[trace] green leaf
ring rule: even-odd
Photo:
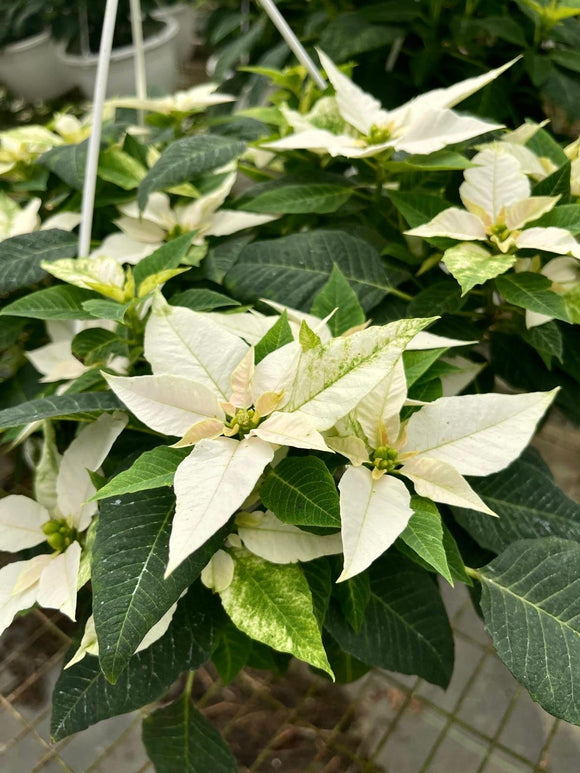
[[[251,234],[244,234],[221,242],[211,249],[203,262],[202,267],[205,277],[210,280],[218,284],[222,284],[224,277],[231,267],[235,264],[244,248],[252,239]]]
[[[162,697],[185,668],[198,668],[209,658],[214,637],[212,594],[199,584],[180,601],[168,630],[164,636],[149,647],[133,657],[128,666],[115,685],[109,684],[100,668],[98,657],[87,656],[80,662],[61,672],[53,693],[53,706],[51,722],[51,735],[54,740],[60,740],[105,719],[135,710]]]
[[[525,686],[532,698],[551,714],[572,723],[580,724],[580,545],[576,542],[552,537],[538,540],[523,540],[515,543],[480,571],[482,587],[481,606],[487,630],[491,636],[499,656],[517,680]]]
[[[259,363],[265,357],[272,352],[293,341],[293,335],[289,324],[286,310],[285,309],[274,325],[268,331],[256,345],[255,350],[255,364]]]
[[[339,684],[350,683],[360,678],[370,670],[370,666],[358,660],[341,648],[333,637],[325,630],[323,640],[330,664],[335,675],[335,681]]]
[[[108,148],[100,153],[99,157],[98,172],[98,176],[105,181],[110,182],[126,190],[132,190],[136,188],[145,175],[147,170],[143,165],[132,156],[125,152],[116,148]]]
[[[330,600],[332,589],[332,575],[330,562],[326,556],[318,559],[306,562],[301,565],[312,595],[314,613],[320,628],[322,628]]]
[[[389,197],[396,208],[403,216],[407,221],[410,227],[414,228],[427,222],[434,218],[437,214],[451,206],[448,202],[441,198],[419,191],[389,191]]]
[[[179,139],[168,146],[159,159],[149,171],[139,186],[137,199],[140,209],[144,209],[151,192],[167,189],[185,182],[189,182],[192,178],[223,166],[243,153],[245,148],[245,144],[237,140],[222,136],[215,135],[197,135]]]
[[[520,272],[498,277],[496,281],[496,287],[506,301],[520,307],[554,318],[568,321],[565,303],[562,297],[551,290],[552,282],[547,278],[540,274],[529,272]]]
[[[234,577],[229,587],[220,594],[224,608],[234,624],[250,637],[279,651],[288,653],[332,675],[322,643],[320,630],[313,609],[312,595],[302,570],[298,564],[272,564],[244,550],[236,549],[233,553],[235,564]]]
[[[340,507],[338,494],[334,480],[323,461],[313,456],[284,458],[277,466],[268,473],[260,489],[260,496],[265,506],[269,509],[282,521],[300,526],[340,527]]]
[[[568,204],[566,205],[558,206],[546,213],[540,218],[529,224],[528,227],[557,227],[562,228],[570,232],[574,236],[580,234],[580,207],[576,204]]]
[[[169,269],[177,268],[188,251],[193,237],[193,232],[188,232],[164,244],[156,250],[150,255],[141,260],[134,268],[133,273],[137,289],[149,277]]]
[[[463,296],[475,286],[480,284],[484,284],[487,280],[492,279],[506,271],[514,265],[517,259],[515,255],[491,255],[488,250],[477,244],[465,242],[445,251],[442,261],[461,286]]]
[[[561,167],[545,178],[533,186],[532,191],[532,196],[557,196],[559,195],[563,197],[563,204],[570,194],[570,185],[571,163],[568,159]]]
[[[175,499],[171,491],[159,489],[152,492],[129,494],[109,499],[102,502],[92,558],[93,611],[99,644],[99,659],[104,675],[114,683],[130,662],[131,657],[147,632],[156,624],[183,592],[199,575],[225,537],[224,528],[201,548],[188,557],[166,580],[164,576],[168,561],[168,545]]]
[[[359,633],[363,624],[367,607],[371,599],[371,587],[369,577],[367,573],[363,573],[336,585],[334,591],[335,595],[338,600],[345,618],[355,632]]]
[[[79,191],[83,190],[86,168],[88,148],[88,139],[80,143],[72,145],[68,144],[55,147],[45,153],[38,159],[37,163],[51,171],[71,187]]]
[[[88,392],[76,394],[66,394],[36,399],[16,406],[0,410],[0,430],[19,426],[46,418],[78,420],[95,419],[94,414],[99,414],[105,411],[119,410],[123,405],[113,393],[108,391]]]
[[[224,282],[227,289],[245,302],[254,302],[262,296],[295,308],[309,310],[316,295],[328,280],[335,264],[340,269],[355,291],[363,308],[369,309],[376,305],[390,290],[393,286],[376,250],[367,242],[341,231],[317,230],[265,241],[256,242],[245,247],[238,259],[225,276]]]
[[[435,504],[429,499],[413,495],[411,499],[411,506],[413,510],[413,514],[406,528],[400,536],[401,540],[427,563],[431,566],[453,586],[453,582],[443,542],[443,526],[439,512]]]
[[[338,309],[327,323],[334,336],[338,336],[350,329],[365,322],[365,314],[359,302],[356,294],[347,280],[335,263],[327,282],[316,296],[310,312],[322,319],[326,317],[336,309]]]
[[[97,297],[94,292],[68,285],[56,285],[30,294],[18,299],[4,307],[1,312],[3,315],[24,317],[47,320],[64,320],[69,319],[82,320],[93,319],[92,315],[84,309],[82,304]]]
[[[0,320],[0,351],[4,351],[10,347],[17,343],[23,330],[26,325],[26,320],[14,318],[4,318]]]
[[[307,214],[311,213],[322,214],[334,212],[352,196],[352,189],[345,186],[325,183],[295,184],[281,184],[276,181],[276,185],[265,183],[254,187],[244,195],[243,201],[240,205],[243,210],[260,213],[287,214]]]
[[[527,147],[539,157],[547,157],[558,167],[566,164],[568,159],[562,148],[549,132],[542,128],[537,130],[526,144]]]
[[[224,684],[230,683],[247,663],[252,649],[252,640],[236,627],[231,621],[227,620],[217,633],[217,643],[212,655],[212,660]]]
[[[498,514],[499,518],[489,518],[470,510],[453,507],[453,512],[458,521],[477,541],[481,546],[499,553],[516,540],[553,536],[580,541],[580,506],[567,496],[554,482],[547,467],[537,452],[530,448],[508,467],[498,473],[482,478],[470,478],[470,484],[488,506]]]
[[[403,358],[408,389],[426,374],[432,366],[447,349],[440,348],[423,351],[404,351]]]
[[[298,338],[302,351],[306,352],[321,346],[321,339],[309,326],[303,318],[300,325]]]
[[[395,172],[402,172],[414,170],[437,171],[466,169],[475,166],[470,161],[458,152],[444,149],[425,155],[410,155],[400,160],[395,160],[387,162],[384,166],[389,170]]]
[[[469,586],[473,586],[473,583],[466,571],[464,561],[456,541],[451,532],[443,522],[443,542],[445,549],[447,561],[450,569],[452,578]]]
[[[235,773],[238,769],[236,761],[217,729],[192,705],[190,696],[187,691],[175,703],[156,710],[143,720],[143,743],[157,773]]]
[[[129,304],[122,304],[112,301],[101,299],[95,299],[82,302],[82,306],[93,318],[106,319],[122,323]]]
[[[240,306],[239,302],[230,298],[224,294],[204,288],[193,288],[179,293],[171,297],[170,302],[172,306],[181,306],[189,308],[195,311],[211,311],[217,308],[221,308],[231,306]]]
[[[554,357],[561,363],[563,356],[563,339],[561,331],[556,322],[553,321],[525,330],[522,334],[523,339],[539,353],[547,367],[550,369]]]
[[[47,276],[46,272],[41,268],[41,262],[73,257],[77,254],[78,237],[66,231],[58,229],[49,230],[19,235],[3,240],[0,244],[0,293],[4,294],[39,282]]]
[[[396,27],[385,26],[369,23],[360,13],[352,12],[338,15],[323,27],[320,39],[320,46],[335,62],[340,63],[367,51],[385,47],[393,43],[400,33]]]
[[[105,364],[110,356],[114,354],[127,355],[127,348],[125,342],[121,340],[115,332],[100,328],[90,328],[85,330],[80,331],[74,338],[71,345],[71,350],[74,355],[88,365],[94,365],[98,363]]]
[[[104,499],[110,497],[159,488],[173,485],[175,471],[180,463],[191,452],[191,448],[173,448],[169,446],[160,446],[141,454],[131,467],[115,476],[96,493],[91,501]]]
[[[453,638],[447,615],[436,585],[428,572],[394,551],[390,551],[370,567],[371,596],[361,629],[357,634],[341,616],[335,606],[331,605],[325,622],[326,627],[342,648],[359,660],[367,664],[407,674],[415,674],[444,688],[448,685],[453,669]]]
[[[440,315],[457,311],[463,306],[467,299],[463,298],[457,284],[453,279],[449,279],[437,282],[421,291],[417,294],[409,304],[408,309],[409,316],[418,317],[436,315]]]

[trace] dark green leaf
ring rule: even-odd
[[[224,773],[235,773],[238,769],[236,761],[218,731],[191,703],[191,698],[186,691],[175,703],[155,711],[143,720],[143,742],[157,773]]]
[[[109,357],[114,354],[123,355],[127,354],[125,343],[121,340],[115,332],[99,328],[91,328],[80,331],[74,338],[71,345],[71,350],[74,355],[88,365],[93,365],[97,363],[105,364]]]
[[[450,530],[443,523],[443,542],[445,549],[447,560],[453,579],[461,582],[472,587],[473,583],[466,571],[464,561],[456,541]]]
[[[525,145],[539,157],[547,157],[558,167],[566,164],[568,159],[562,148],[546,129],[539,128]]]
[[[223,166],[243,153],[245,144],[237,140],[221,136],[207,135],[197,135],[180,139],[169,145],[141,182],[138,191],[138,204],[141,209],[145,208],[150,193],[172,187],[191,180],[192,178]]]
[[[352,682],[360,678],[370,670],[370,666],[358,660],[348,653],[343,650],[332,636],[326,630],[323,637],[324,646],[335,677],[335,682],[339,684],[343,684]]]
[[[453,586],[453,582],[443,542],[443,526],[439,512],[435,504],[430,500],[423,497],[413,496],[411,500],[411,506],[413,510],[413,514],[407,526],[400,536],[401,540],[428,564],[440,574]]]
[[[251,240],[253,236],[246,234],[221,242],[211,249],[203,262],[202,267],[206,278],[221,285],[226,274],[238,259],[242,251]]]
[[[570,179],[571,163],[569,160],[550,175],[534,185],[532,192],[532,196],[556,196],[561,195],[564,203],[570,192]]]
[[[115,476],[95,495],[94,499],[100,499],[164,487],[173,485],[175,471],[180,463],[191,452],[191,448],[175,448],[168,446],[160,446],[141,454],[131,467]]]
[[[281,214],[305,214],[314,213],[321,214],[334,212],[350,198],[352,191],[349,187],[332,184],[315,182],[308,184],[278,184],[274,187],[270,182],[251,189],[244,197],[242,209],[251,212]]]
[[[332,575],[330,563],[326,556],[318,559],[306,562],[302,564],[302,569],[308,583],[312,596],[314,613],[321,629],[322,628],[330,600],[332,589]]]
[[[529,227],[558,227],[567,230],[573,235],[578,235],[580,232],[580,207],[576,204],[566,204],[568,205],[557,206],[538,219],[529,224]]]
[[[334,591],[335,595],[338,600],[345,618],[355,632],[359,632],[364,621],[365,613],[371,598],[371,589],[369,577],[367,573],[363,573],[337,584]]]
[[[371,597],[360,632],[356,633],[341,616],[335,606],[331,605],[326,621],[326,627],[342,648],[358,659],[367,664],[408,674],[415,674],[435,684],[446,687],[450,680],[453,667],[453,640],[448,618],[437,587],[428,572],[397,553],[391,551],[370,567]]]
[[[498,514],[499,518],[491,518],[470,510],[459,508],[452,508],[457,519],[477,541],[481,546],[499,553],[516,540],[553,536],[580,541],[580,506],[566,496],[554,482],[548,469],[534,449],[527,449],[520,457],[504,470],[484,478],[471,478],[469,483],[490,508]]]
[[[47,276],[46,272],[41,268],[41,262],[73,257],[77,252],[78,237],[66,231],[58,229],[49,230],[15,236],[4,240],[0,244],[0,293],[4,294],[39,282]]]
[[[350,329],[365,322],[365,315],[356,294],[349,283],[335,263],[327,282],[316,296],[310,312],[323,320],[336,309],[333,315],[327,323],[333,335],[338,336]]]
[[[208,659],[213,645],[213,619],[215,615],[212,596],[202,585],[196,587],[181,600],[168,630],[164,636],[148,648],[133,657],[128,666],[115,685],[109,683],[100,669],[98,658],[89,656],[61,673],[53,693],[53,707],[51,723],[51,736],[57,741],[105,719],[135,710],[163,696],[184,669],[197,668]]]
[[[508,302],[521,307],[550,317],[567,321],[566,307],[563,298],[551,290],[552,282],[542,275],[530,272],[519,272],[498,277],[495,281],[497,289]]]
[[[212,656],[212,660],[224,684],[230,683],[247,663],[252,647],[252,639],[237,628],[231,621],[227,620],[220,629],[216,637],[217,643]]]
[[[32,422],[48,418],[73,419],[95,419],[94,414],[99,414],[105,411],[117,410],[123,406],[116,396],[112,392],[104,391],[100,392],[88,392],[76,394],[66,394],[36,399],[4,410],[0,410],[0,430],[23,425]]]
[[[125,314],[128,308],[128,304],[121,304],[114,301],[99,299],[83,301],[83,307],[93,318],[106,319],[118,322],[123,322]]]
[[[368,242],[341,231],[318,230],[250,244],[242,252],[234,266],[226,274],[224,282],[227,289],[245,302],[253,302],[262,296],[295,308],[309,310],[316,295],[328,280],[334,265],[338,266],[355,291],[363,308],[370,309],[388,293],[392,286],[390,279],[376,251]]]
[[[206,288],[193,288],[179,293],[173,296],[170,300],[171,305],[187,307],[195,311],[211,311],[217,308],[240,305],[238,301],[234,300],[223,294]]]
[[[88,148],[88,139],[78,144],[73,145],[67,144],[55,147],[45,153],[38,159],[38,163],[51,171],[71,187],[80,191],[83,189],[86,167]]]
[[[487,630],[491,636],[499,656],[513,674],[529,691],[533,699],[551,714],[572,723],[580,724],[580,545],[576,542],[552,537],[516,542],[480,571],[482,586],[481,606]]]
[[[553,357],[561,362],[563,357],[563,340],[561,331],[556,322],[552,321],[541,325],[533,327],[524,331],[522,336],[527,343],[531,346],[539,353],[547,367],[551,368]]]
[[[282,521],[300,526],[311,526],[334,527],[340,526],[340,510],[338,494],[333,478],[322,460],[313,456],[285,458],[268,473],[260,489],[260,496],[265,506],[273,512]]]
[[[415,317],[430,316],[436,314],[452,313],[459,310],[465,303],[467,299],[461,296],[461,292],[456,282],[452,280],[444,280],[434,284],[419,292],[409,304],[408,310],[409,316]]]
[[[272,352],[293,341],[293,335],[289,324],[286,310],[285,309],[274,325],[268,331],[257,344],[255,350],[255,364],[259,363],[262,359]]]
[[[2,314],[10,316],[16,316],[47,320],[55,319],[59,320],[74,319],[83,320],[92,319],[92,315],[81,305],[86,301],[97,298],[96,293],[70,285],[56,285],[27,295],[9,304],[2,309]]]
[[[198,576],[226,535],[223,529],[179,566],[168,578],[163,579],[168,561],[168,545],[175,500],[173,492],[163,489],[142,493],[128,494],[106,500],[102,503],[92,557],[93,610],[99,645],[99,657],[102,670],[110,681],[115,682],[127,666],[133,654],[145,635]]]
[[[433,349],[422,351],[404,351],[403,356],[407,384],[409,388],[423,376],[446,350],[444,349]]]

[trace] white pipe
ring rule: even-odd
[[[319,88],[322,90],[326,89],[327,84],[320,74],[318,69],[309,55],[278,9],[273,0],[258,0],[258,1],[280,33],[285,41],[301,63],[308,71],[311,77]]]
[[[93,125],[89,142],[82,201],[82,220],[80,225],[79,242],[79,257],[87,257],[90,251],[97,173],[102,127],[103,114],[111,53],[117,12],[118,0],[107,0],[101,38],[99,57],[93,100]]]
[[[134,52],[135,85],[136,89],[136,95],[139,100],[145,100],[147,97],[147,88],[145,59],[143,41],[143,34],[141,8],[140,0],[130,0],[130,5],[132,36]],[[138,110],[138,124],[144,126],[144,115],[143,110]]]

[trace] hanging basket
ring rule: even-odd
[[[178,74],[178,59],[177,46],[179,27],[174,18],[166,18],[162,30],[145,39],[144,48],[148,88],[161,93],[170,93],[176,89]],[[120,95],[133,95],[135,91],[134,58],[135,54],[133,45],[112,50],[110,59],[108,85],[106,93],[108,97]],[[67,72],[68,76],[87,98],[93,97],[99,54],[81,55],[67,53],[63,45],[57,49],[57,56],[61,66]]]

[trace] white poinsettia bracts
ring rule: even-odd
[[[47,230],[56,228],[70,231],[80,223],[81,219],[80,213],[68,212],[61,213],[51,216],[41,223],[38,213],[42,203],[40,198],[33,198],[25,205],[21,207],[6,194],[0,191],[0,241],[7,238],[40,230]]]
[[[405,320],[380,328],[372,328],[322,345],[312,331],[312,347],[294,340],[255,363],[255,352],[247,343],[206,316],[184,308],[170,307],[158,297],[145,331],[145,354],[154,375],[129,378],[104,375],[114,392],[139,419],[158,432],[182,438],[178,445],[196,444],[190,455],[178,467],[174,481],[177,502],[169,549],[168,574],[220,529],[251,493],[279,445],[305,449],[329,450],[320,432],[329,429],[390,371],[408,341],[431,320]]]
[[[320,59],[335,91],[335,98],[321,98],[308,116],[286,109],[282,112],[295,133],[276,141],[262,145],[273,150],[306,149],[316,152],[352,158],[370,157],[390,149],[416,154],[429,154],[451,144],[460,142],[502,127],[471,116],[459,115],[450,109],[492,81],[510,66],[513,62],[479,76],[471,78],[444,89],[430,91],[393,110],[385,110],[376,99],[358,87],[336,67],[330,58],[320,51]]]
[[[578,260],[572,257],[564,256],[560,256],[552,259],[541,268],[540,273],[549,279],[552,283],[551,290],[556,293],[565,297],[567,293],[574,291],[580,286],[580,264]],[[553,319],[553,317],[526,309],[525,314],[526,326],[528,329],[539,326]],[[528,264],[535,261],[523,260],[520,266],[516,265],[516,270],[528,270]]]
[[[150,195],[144,211],[140,212],[136,201],[119,207],[122,216],[113,222],[121,231],[105,238],[100,246],[92,253],[92,257],[103,255],[116,258],[120,262],[135,264],[161,246],[165,240],[190,231],[196,231],[193,243],[202,245],[206,236],[226,236],[241,230],[257,226],[275,219],[273,215],[263,215],[235,210],[221,209],[236,180],[235,165],[230,165],[215,172],[218,183],[214,189],[189,203],[172,205],[169,197],[166,193],[155,192]],[[219,175],[225,175],[221,181]]]
[[[479,166],[464,171],[464,181],[458,190],[465,209],[451,207],[442,211],[427,223],[407,231],[408,235],[427,237],[447,237],[463,241],[490,241],[502,254],[511,253],[518,249],[532,249],[560,254],[570,254],[580,259],[580,245],[569,232],[562,228],[552,227],[525,227],[530,223],[551,210],[559,200],[558,196],[531,196],[530,184],[517,159],[494,147],[483,150],[474,157],[473,162]]]
[[[188,114],[200,112],[211,106],[224,104],[235,101],[236,97],[231,95],[217,92],[219,84],[205,83],[193,87],[187,90],[179,91],[171,95],[159,98],[141,99],[137,97],[122,97],[109,100],[107,104],[112,107],[119,108],[126,108],[149,111],[165,115],[178,114]]]
[[[339,580],[345,580],[363,571],[390,546],[406,527],[412,515],[409,490],[398,476],[404,476],[413,483],[417,493],[434,501],[494,514],[469,485],[464,475],[485,476],[503,469],[517,457],[528,443],[538,422],[554,399],[556,391],[516,395],[491,394],[444,397],[426,404],[402,425],[398,415],[406,399],[406,381],[401,361],[361,402],[354,411],[337,425],[332,436],[326,436],[327,443],[350,460],[353,466],[348,468],[339,482],[344,568]]]
[[[87,502],[96,491],[88,471],[98,471],[127,421],[125,414],[116,413],[112,415],[104,414],[96,421],[81,431],[61,457],[49,440],[37,470],[35,490],[36,500],[20,495],[9,495],[0,501],[0,550],[15,552],[47,543],[53,552],[42,553],[28,560],[14,562],[0,570],[0,633],[8,626],[16,613],[37,603],[42,606],[57,609],[74,620],[82,550],[81,536],[88,528],[97,509],[96,503]]]

